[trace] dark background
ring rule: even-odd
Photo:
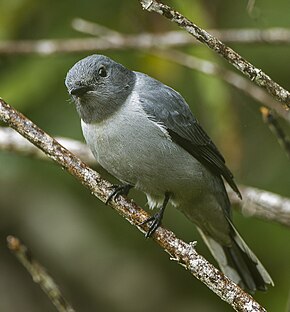
[[[19,236],[31,249],[35,255],[55,278],[67,298],[78,311],[142,312],[159,310],[168,311],[231,311],[230,307],[173,261],[153,242],[144,238],[142,234],[94,197],[67,173],[51,162],[27,158],[10,153],[0,152],[0,310],[8,312],[21,311],[55,311],[46,297],[6,247],[6,235],[13,234]],[[197,117],[223,153],[238,182],[290,197],[289,182],[289,161],[275,138],[261,119],[259,104],[219,79],[210,77],[159,58],[151,56],[144,51],[124,50],[104,53],[117,61],[132,69],[144,72],[175,88],[184,96]],[[178,29],[175,25],[159,15],[143,11],[138,0],[57,1],[17,0],[0,2],[0,40],[19,39],[69,38],[86,36],[71,29],[72,18],[81,17],[124,33],[157,32]],[[51,135],[68,137],[83,140],[78,117],[65,88],[64,81],[67,70],[78,60],[84,57],[89,53],[45,55],[0,55],[0,96],[27,116]],[[290,276],[290,264],[289,229],[270,222],[265,222],[235,213],[235,223],[240,232],[271,274],[276,285],[266,293],[259,293],[254,297],[270,311],[285,311],[289,300]],[[286,0],[268,1],[257,1],[252,12],[247,11],[247,1],[185,1],[166,1],[203,28],[247,28],[290,27],[290,2]],[[289,90],[290,46],[230,44],[239,53]],[[198,240],[197,250],[213,263],[212,258],[191,223],[171,206],[166,212],[164,224],[186,241]],[[219,63],[222,67],[232,68],[204,46],[193,46],[182,49],[189,53]],[[141,206],[146,207],[144,195],[134,191],[130,194]],[[102,172],[103,176],[113,181],[106,173]],[[290,127],[282,122],[288,132]]]

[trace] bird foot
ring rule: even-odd
[[[123,195],[127,196],[130,190],[133,186],[129,184],[125,184],[121,185],[113,185],[112,188],[114,189],[109,195],[105,203],[106,205],[108,204],[110,200],[114,199],[115,200],[117,196],[122,195]]]
[[[141,225],[148,224],[146,223],[152,222],[149,228],[149,229],[145,235],[146,238],[148,238],[152,236],[160,225],[163,217],[164,212],[171,195],[169,192],[166,192],[162,206],[159,211],[152,216],[150,217],[140,224]]]
[[[146,238],[148,238],[152,236],[156,230],[160,225],[162,220],[163,215],[163,211],[161,210],[150,217],[140,224],[141,225],[142,225],[146,224],[150,222],[151,223],[149,229],[145,235]]]

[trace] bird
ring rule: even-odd
[[[149,227],[146,237],[150,237],[160,225],[168,203],[182,212],[197,228],[203,239],[222,270],[228,277],[245,289],[253,293],[257,290],[266,291],[268,285],[274,285],[270,275],[241,237],[233,224],[230,201],[224,185],[225,180],[241,199],[241,194],[234,180],[233,175],[226,165],[225,160],[219,150],[194,116],[185,100],[177,91],[157,80],[141,72],[133,71],[104,55],[94,54],[81,59],[69,69],[65,79],[65,84],[80,117],[83,135],[97,162],[107,171],[121,182],[108,197],[107,202],[122,194],[127,195],[132,186],[146,194],[149,207],[158,210],[142,224],[148,223]]]

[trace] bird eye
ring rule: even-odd
[[[108,76],[107,75],[107,72],[104,66],[101,66],[98,71],[99,76],[104,77]]]

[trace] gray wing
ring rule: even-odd
[[[188,105],[178,92],[156,80],[146,75],[140,73],[136,73],[142,80],[144,84],[138,91],[143,109],[152,119],[165,125],[173,141],[182,147],[194,157],[198,160],[214,174],[223,177],[237,194],[241,199],[241,195],[233,179],[233,175],[226,165],[223,157],[217,148],[206,133],[199,124],[197,120],[193,115]]]

